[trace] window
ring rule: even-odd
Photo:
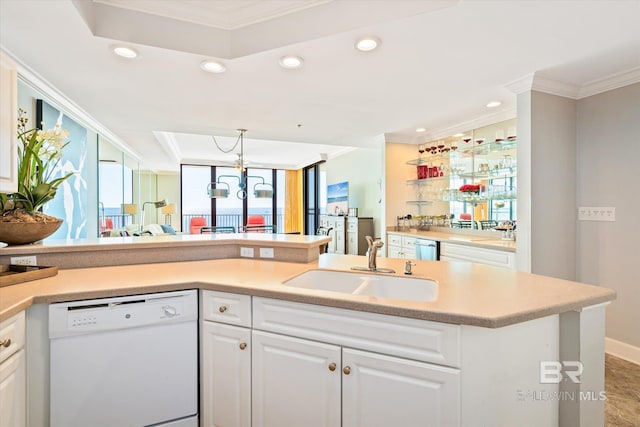
[[[182,231],[194,233],[198,231],[198,227],[191,229],[190,225],[193,218],[204,218],[206,225],[219,226],[233,226],[237,230],[246,225],[250,216],[262,216],[265,224],[275,225],[278,232],[284,230],[284,210],[286,193],[285,182],[285,170],[248,168],[246,172],[246,198],[238,197],[240,189],[240,172],[233,167],[211,166],[181,165],[182,209]],[[222,183],[215,188],[224,188],[228,186],[229,194],[228,198],[208,198],[207,187],[212,181]],[[255,198],[254,189],[264,189],[262,178],[266,184],[271,184],[274,189],[274,198]]]

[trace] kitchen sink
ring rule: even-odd
[[[308,289],[312,289],[356,295],[365,295],[374,297],[407,300],[422,302],[432,301],[437,298],[438,290],[438,283],[428,279],[348,272],[316,269],[308,271],[284,282],[283,285]]]

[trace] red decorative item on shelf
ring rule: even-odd
[[[428,167],[425,165],[418,165],[417,168],[417,173],[418,179],[424,179],[428,177]]]
[[[480,189],[480,185],[466,184],[462,185],[459,189],[460,192],[467,193],[479,193]]]

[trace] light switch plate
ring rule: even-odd
[[[274,248],[260,248],[260,258],[274,258]]]
[[[615,222],[615,207],[578,207],[578,220],[583,221],[604,221]]]
[[[253,258],[254,256],[254,248],[241,247],[240,250],[240,256],[243,257],[248,257]]]

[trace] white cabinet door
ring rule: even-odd
[[[251,423],[251,376],[250,329],[246,328],[204,321],[202,325],[201,346],[201,427],[249,427]]]
[[[252,336],[252,426],[257,427],[281,427],[288,426],[321,427],[340,426],[341,395],[340,376],[341,352],[338,346],[326,344],[253,330]]]
[[[411,427],[444,426],[451,427],[460,425],[460,379],[459,370],[395,357],[349,349],[343,349],[343,372],[342,379],[343,401],[343,427],[383,427],[396,426]]]
[[[15,63],[4,53],[0,52],[0,192],[5,193],[11,193],[17,191],[17,111],[18,107],[17,100],[17,69]]]
[[[26,387],[25,364],[25,351],[21,350],[16,353],[0,364],[0,427],[22,427],[26,426]]]
[[[387,256],[390,258],[401,258],[404,256],[403,255],[401,247],[395,246],[388,246],[387,251]]]
[[[357,231],[355,232],[347,232],[347,254],[352,255],[358,255],[358,235]]]

